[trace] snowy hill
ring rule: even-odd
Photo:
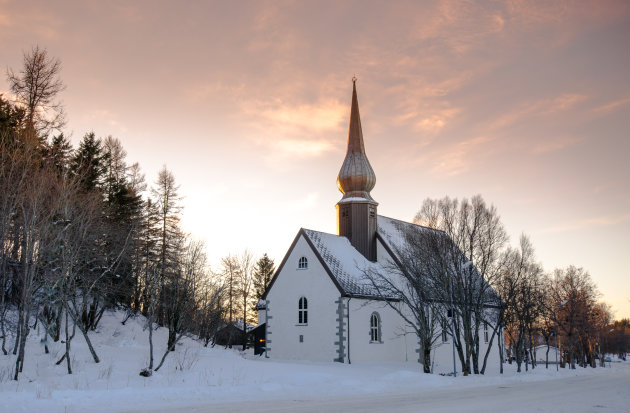
[[[220,348],[205,348],[201,343],[191,339],[184,339],[168,357],[164,367],[149,378],[139,376],[139,372],[148,365],[148,332],[143,330],[144,318],[130,319],[122,326],[123,312],[112,312],[104,316],[97,331],[90,333],[94,346],[102,362],[94,363],[82,338],[78,334],[72,342],[72,361],[74,374],[68,375],[64,364],[54,365],[63,354],[64,343],[49,343],[51,353],[46,355],[40,341],[43,334],[33,330],[30,334],[24,370],[18,382],[11,380],[15,356],[0,356],[0,412],[87,412],[146,411],[158,408],[182,407],[242,401],[340,397],[385,394],[406,394],[422,390],[551,379],[559,376],[571,376],[593,374],[606,374],[609,370],[601,368],[595,369],[561,370],[538,368],[533,372],[516,375],[510,365],[506,366],[507,374],[501,377],[492,372],[487,377],[446,377],[422,374],[420,364],[363,364],[315,363],[276,361],[233,350]],[[155,357],[159,359],[166,346],[167,332],[164,328],[154,331]]]

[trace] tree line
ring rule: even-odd
[[[255,314],[254,309],[274,270],[274,263],[265,255],[256,262],[249,252],[223,258],[220,272],[210,272],[204,244],[184,233],[180,225],[182,210],[179,188],[172,173],[164,165],[153,184],[149,187],[138,163],[129,164],[122,143],[114,137],[97,138],[93,132],[86,133],[76,149],[62,132],[66,118],[58,96],[66,88],[60,78],[61,63],[38,46],[24,53],[23,66],[17,73],[10,69],[6,73],[12,94],[11,99],[0,96],[0,347],[3,354],[17,356],[13,378],[18,379],[26,358],[26,343],[30,330],[42,326],[44,333],[44,348],[48,354],[48,340],[65,342],[64,354],[56,363],[65,363],[68,374],[72,373],[71,345],[77,330],[85,341],[95,363],[100,361],[90,338],[107,309],[124,309],[127,320],[140,314],[145,317],[149,346],[148,365],[141,373],[147,377],[161,367],[169,353],[184,336],[192,333],[209,345],[219,329],[241,318],[244,332]],[[153,330],[159,326],[169,329],[165,352],[154,359]]]
[[[627,319],[613,322],[610,307],[599,300],[600,294],[590,274],[582,268],[571,266],[546,272],[536,259],[533,246],[526,235],[521,236],[517,247],[511,246],[505,229],[496,208],[487,204],[480,195],[469,199],[426,199],[414,218],[417,226],[399,225],[403,241],[394,245],[395,261],[386,267],[384,272],[365,271],[365,277],[382,297],[396,297],[406,305],[400,306],[390,300],[390,305],[413,328],[422,346],[424,371],[431,372],[431,356],[438,342],[453,340],[454,356],[459,362],[459,370],[466,374],[484,374],[493,343],[497,344],[502,374],[504,360],[517,363],[517,370],[535,368],[537,364],[537,348],[545,352],[545,367],[549,366],[551,348],[558,348],[560,366],[595,366],[598,359],[603,366],[605,353],[623,355],[630,350],[630,331]]]

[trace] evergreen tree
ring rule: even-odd
[[[3,98],[2,94],[0,94],[0,132],[17,132],[24,123],[25,115],[25,110],[21,108],[15,106],[8,101]]]
[[[82,190],[86,192],[96,190],[100,190],[104,182],[105,178],[106,169],[105,165],[106,155],[103,150],[102,144],[100,140],[96,138],[94,132],[90,132],[85,135],[74,155],[71,161],[71,171],[79,180]]]
[[[275,271],[275,266],[274,261],[270,259],[266,253],[256,262],[254,270],[254,281],[255,295],[258,302],[261,298],[268,286]]]
[[[118,260],[115,273],[109,273],[107,278],[110,294],[106,297],[108,306],[120,304],[131,307],[138,277],[137,265],[134,261],[135,245],[140,243],[139,234],[141,229],[142,201],[141,196],[134,191],[127,177],[126,153],[119,140],[109,136],[104,141],[104,162],[105,166],[103,187],[105,200],[104,209],[104,251],[107,265],[111,266],[114,260]]]
[[[64,175],[68,168],[72,152],[72,147],[68,139],[67,139],[62,132],[58,135],[53,137],[50,143],[45,147],[45,157],[51,167],[55,169],[58,175]]]

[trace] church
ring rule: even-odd
[[[298,232],[272,279],[258,307],[259,326],[264,324],[267,356],[274,359],[321,361],[334,361],[342,363],[371,362],[422,362],[418,337],[386,300],[394,302],[395,298],[387,299],[376,293],[365,278],[366,271],[386,272],[396,260],[394,254],[405,240],[402,232],[416,225],[386,217],[377,214],[378,203],[369,195],[376,182],[376,177],[366,154],[361,125],[355,78],[353,87],[347,152],[338,176],[337,185],[343,196],[336,205],[338,235],[301,228]],[[432,351],[432,372],[447,372],[453,370],[453,356],[450,336],[442,334]],[[488,344],[488,334],[486,330],[479,341],[484,354]],[[493,350],[489,360],[498,360],[497,351]]]

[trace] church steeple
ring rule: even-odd
[[[347,152],[337,179],[337,185],[343,196],[337,205],[337,219],[338,235],[347,237],[355,248],[371,261],[376,261],[376,221],[377,217],[376,210],[378,204],[372,199],[370,192],[375,186],[376,176],[366,156],[360,119],[358,101],[356,89],[356,78],[353,78],[353,90],[349,130]]]
[[[344,194],[342,199],[355,198],[362,198],[369,201],[373,201],[369,192],[374,188],[376,180],[375,174],[366,156],[361,125],[356,87],[356,78],[353,78],[353,89],[351,110],[349,130],[347,152],[337,179],[337,184],[340,191]]]

